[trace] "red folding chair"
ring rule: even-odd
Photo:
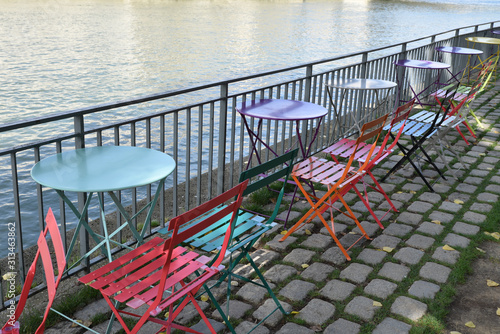
[[[364,177],[358,180],[364,185],[364,192],[362,193],[355,187],[353,188],[358,196],[374,218],[378,225],[383,229],[384,227],[381,221],[391,210],[398,211],[371,171],[372,169],[393,152],[396,145],[402,133],[408,117],[412,110],[415,100],[414,98],[405,104],[397,108],[392,115],[391,122],[382,129],[388,132],[379,146],[377,143],[367,143],[363,142],[359,144],[358,150],[353,159],[357,160],[360,166],[366,162],[369,153],[373,146],[375,146],[373,153],[374,156],[364,170],[370,177],[375,185],[370,185],[365,181]],[[356,140],[345,138],[322,151],[330,155],[339,164],[339,158],[349,158],[354,152],[356,145]],[[380,218],[376,216],[371,207],[368,196],[367,187],[372,189],[383,195],[390,207]],[[392,142],[389,146],[387,143],[392,135]],[[393,133],[397,133],[395,137]]]
[[[124,329],[128,333],[137,333],[148,320],[163,325],[162,330],[166,330],[170,333],[171,328],[176,328],[188,332],[195,333],[199,332],[173,322],[180,312],[191,301],[212,334],[216,332],[196,301],[195,295],[208,280],[225,268],[221,264],[231,239],[237,215],[248,181],[247,180],[209,201],[191,210],[172,219],[169,224],[171,235],[167,240],[157,237],[151,240],[110,263],[79,279],[83,283],[87,284],[100,291]],[[193,236],[212,227],[210,226],[228,215],[231,217],[224,239],[219,251],[214,259],[201,255],[185,247],[177,246]],[[121,310],[113,303],[112,299],[135,309],[147,304],[149,306],[142,316]],[[140,319],[132,329],[128,328],[121,314],[137,317]],[[168,307],[169,313],[167,320],[153,318]],[[222,207],[220,205],[236,198],[233,203]],[[212,294],[208,293],[214,304],[218,305]],[[190,223],[196,221],[195,225]],[[174,308],[176,301],[178,305]]]
[[[388,115],[385,115],[377,119],[366,123],[362,126],[360,135],[357,139],[355,143],[354,149],[348,161],[345,165],[334,161],[329,161],[315,157],[310,157],[295,165],[292,173],[292,177],[308,202],[311,206],[310,210],[293,226],[288,231],[279,241],[283,241],[294,232],[308,223],[316,216],[319,218],[334,240],[345,257],[349,260],[348,250],[363,238],[370,239],[343,197],[349,191],[354,188],[359,179],[363,177],[365,170],[369,165],[376,145],[372,145],[368,150],[366,156],[366,161],[357,169],[351,166],[356,155],[364,150],[365,144],[369,141],[377,142]],[[333,209],[337,210],[342,214],[352,219],[356,223],[362,235],[352,244],[346,250],[335,234]],[[320,198],[308,192],[303,185],[304,182],[311,182],[320,184],[326,186],[328,189],[324,195]],[[346,211],[341,211],[332,205],[338,200],[341,201]],[[331,225],[328,224],[322,214],[328,210],[330,211]]]
[[[50,207],[46,217],[46,227],[41,233],[38,240],[38,249],[33,262],[30,267],[15,311],[14,317],[5,324],[2,329],[3,330],[12,325],[18,320],[21,315],[26,304],[29,293],[35,276],[38,259],[41,257],[45,274],[48,294],[48,303],[43,316],[42,321],[34,334],[40,334],[44,333],[45,325],[50,308],[55,298],[56,291],[64,272],[66,264],[65,254],[60,233],[55,218]],[[57,266],[57,278],[55,275],[50,250],[46,238],[50,234],[55,254]]]

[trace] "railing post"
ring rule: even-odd
[[[220,102],[219,121],[218,154],[217,179],[217,194],[223,193],[224,189],[225,174],[226,138],[227,121],[228,105],[228,85],[229,84],[225,83],[220,86]]]
[[[399,106],[401,99],[402,101],[402,96],[406,96],[406,91],[404,79],[405,69],[405,67],[401,66],[396,66],[396,81],[398,85],[397,90],[396,103],[396,107]],[[399,59],[406,59],[407,55],[407,43],[403,43],[401,46],[401,50]]]
[[[357,121],[358,125],[361,119],[366,119],[365,110],[363,106],[365,100],[366,91],[360,89],[359,94],[355,94],[353,95],[358,97],[357,106],[356,119],[356,123]],[[368,53],[366,52],[362,54],[362,59],[360,69],[360,78],[366,78],[367,68]]]
[[[306,102],[310,102],[311,100],[311,95],[312,79],[313,67],[312,65],[308,65],[306,68],[305,86],[304,89],[305,89],[304,94],[304,101]]]
[[[84,115],[78,115],[74,117],[75,146],[75,149],[85,148],[84,129]],[[84,229],[80,229],[80,256],[83,257],[89,250],[89,240],[87,231]],[[78,208],[79,212],[83,212],[86,200],[87,200],[87,193],[78,193]],[[85,258],[80,264],[85,267],[87,271],[90,271],[90,263],[89,258]],[[86,213],[85,217],[81,217],[87,221],[88,221],[88,214]]]

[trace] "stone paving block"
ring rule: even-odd
[[[324,334],[358,334],[362,325],[340,318],[328,326],[323,333]]]
[[[268,292],[266,288],[257,285],[249,282],[244,285],[240,288],[236,294],[238,296],[244,300],[253,304],[257,304],[261,302],[265,297]],[[277,286],[271,282],[267,282],[272,290]],[[256,280],[257,283],[260,283],[260,280]]]
[[[483,202],[496,203],[498,200],[498,195],[497,195],[490,193],[479,193],[477,197],[478,200]]]
[[[62,334],[60,333],[69,334],[80,334],[84,331],[85,334],[90,334],[93,332],[85,331],[81,326],[71,327],[75,325],[69,321],[60,321],[44,331],[45,334]],[[122,330],[122,327],[118,321],[113,322],[112,334],[116,333],[120,330]],[[106,332],[106,327],[103,327],[108,325],[109,321],[105,321],[107,322],[101,324],[103,328],[101,330]],[[92,327],[95,330],[100,325]]]
[[[470,241],[471,240],[467,238],[453,233],[449,233],[442,242],[452,247],[458,247],[465,248],[469,245]]]
[[[441,201],[441,195],[440,195],[437,193],[428,192],[424,192],[417,198],[421,201],[428,202],[433,204],[438,202]]]
[[[433,206],[434,205],[429,203],[420,201],[414,201],[407,209],[408,211],[416,213],[425,213],[430,210],[431,210]]]
[[[270,313],[274,311],[277,306],[273,299],[271,298],[265,301],[258,309],[253,312],[252,316],[260,321],[270,314]],[[276,310],[273,314],[266,319],[263,324],[267,326],[272,327],[276,326],[283,318],[283,313],[278,310]],[[292,306],[284,301],[280,301],[283,308],[286,312],[292,312]]]
[[[391,200],[396,200],[405,203],[409,202],[414,195],[414,194],[407,192],[399,192],[395,193],[390,196]]]
[[[384,299],[385,299],[394,292],[394,291],[397,287],[397,284],[385,280],[379,279],[373,279],[365,288],[364,290],[367,294],[378,297]]]
[[[263,275],[267,281],[271,281],[272,282],[277,283],[281,282],[285,280],[289,277],[293,275],[297,274],[298,271],[294,268],[290,266],[278,264],[272,267],[267,271],[263,274]]]
[[[316,332],[315,331],[303,326],[301,326],[292,322],[288,322],[283,326],[282,326],[280,330],[275,333],[278,334],[288,334],[292,333],[297,334],[313,334]]]
[[[389,225],[383,230],[383,233],[392,236],[400,237],[404,236],[409,233],[413,230],[413,227],[403,224],[395,223],[393,223]]]
[[[493,176],[490,180],[490,181],[495,183],[500,184],[500,176],[495,176],[497,175]]]
[[[397,220],[398,222],[414,226],[420,224],[422,221],[422,215],[420,214],[403,211],[398,217]]]
[[[292,234],[292,235],[297,236],[302,236],[306,235],[307,231],[311,231],[314,227],[315,225],[312,223],[308,223],[310,224],[306,224],[297,230],[295,230]]]
[[[216,300],[220,300],[222,297],[226,297],[227,295],[227,289],[228,285],[227,282],[221,282],[218,286],[214,286],[217,282],[217,280],[209,280],[206,284],[206,285],[212,288],[210,290]],[[206,295],[206,292],[202,294]]]
[[[434,211],[429,215],[429,219],[432,221],[433,220],[437,220],[443,223],[447,223],[451,221],[454,217],[452,214],[446,213],[439,211]]]
[[[425,250],[432,246],[434,242],[434,238],[424,236],[417,234],[413,234],[406,242],[406,244],[411,247],[419,249],[423,249]]]
[[[340,222],[349,225],[355,225],[355,223],[353,219],[342,214],[337,214],[337,216],[335,216],[335,220],[336,222]],[[353,212],[355,217],[359,220],[361,218],[362,214],[358,212]]]
[[[417,264],[425,253],[423,251],[419,250],[409,247],[404,247],[399,250],[393,257],[403,263],[412,265]]]
[[[328,249],[321,255],[321,260],[332,264],[339,265],[344,263],[348,260],[346,258],[339,248],[335,246]],[[347,253],[350,254],[350,252]]]
[[[366,263],[366,264],[373,265],[381,263],[383,260],[387,255],[387,253],[383,251],[365,248],[358,256],[357,259]]]
[[[414,191],[416,192],[420,190],[423,186],[424,185],[412,183],[408,182],[410,183],[406,183],[402,188],[403,191]]]
[[[455,264],[458,260],[460,256],[460,252],[459,252],[455,250],[444,250],[443,247],[438,247],[432,256],[432,258],[438,261],[450,264],[451,265]]]
[[[404,296],[399,296],[394,302],[391,307],[391,312],[393,313],[409,319],[413,321],[417,321],[423,317],[427,311],[427,306],[426,304],[411,298]]]
[[[229,303],[229,314],[226,314],[229,318],[242,318],[245,313],[249,310],[253,308],[252,305],[242,302],[238,300],[230,300]],[[222,318],[218,310],[215,310],[212,314],[213,317],[218,320],[222,320]],[[225,311],[227,307],[227,302],[225,302],[225,303],[221,305],[221,308],[225,314]]]
[[[485,163],[480,163],[477,167],[478,169],[490,171],[493,170],[493,169],[495,166],[491,164]]]
[[[380,226],[376,223],[371,223],[367,221],[363,221],[360,223],[363,228],[368,236],[373,236],[380,230]],[[360,230],[357,226],[351,230],[354,232],[361,235],[361,231]]]
[[[357,316],[366,321],[368,321],[372,319],[378,307],[373,305],[373,300],[362,296],[356,296],[347,304],[344,310],[346,313]]]
[[[465,184],[466,183],[473,184],[473,185],[477,185],[481,184],[484,180],[484,179],[480,177],[469,176],[464,179]]]
[[[383,249],[383,247],[385,247],[396,248],[401,241],[401,239],[396,237],[382,234],[371,241],[371,246],[377,249]]]
[[[408,293],[418,298],[425,298],[434,299],[436,293],[440,290],[440,286],[426,281],[419,280],[414,282],[408,291]]]
[[[385,277],[395,281],[400,282],[406,277],[410,270],[411,269],[403,265],[390,262],[386,262],[378,273],[379,276]]]
[[[451,269],[445,266],[432,262],[428,262],[424,264],[420,270],[419,274],[422,278],[431,280],[435,281],[439,283],[444,283],[446,282],[451,271]]]
[[[346,279],[355,283],[361,283],[365,281],[366,281],[367,277],[373,270],[373,268],[369,266],[357,263],[351,263],[348,267],[341,271],[340,276],[341,279]]]
[[[448,193],[451,188],[449,185],[444,184],[440,183],[437,183],[433,185],[433,188],[435,192],[441,194]]]
[[[251,330],[252,330],[251,334],[269,334],[270,330],[266,327],[260,324],[257,328],[253,329],[256,325],[255,323],[248,321],[242,321],[235,329],[236,334],[243,334],[247,333]]]
[[[351,210],[358,212],[364,213],[368,212],[368,208],[366,207],[362,201],[357,201],[354,205],[350,205]]]
[[[325,249],[331,246],[334,242],[331,236],[327,235],[319,234],[312,234],[307,237],[305,241],[301,243],[302,246],[307,247]]]
[[[276,251],[285,251],[290,245],[295,243],[297,239],[296,237],[290,236],[283,241],[278,241],[284,236],[280,234],[278,234],[270,241],[267,244],[270,248]]]
[[[334,267],[327,264],[316,262],[315,262],[303,271],[301,275],[304,279],[308,279],[313,280],[317,282],[321,282],[325,281],[330,273],[335,269]]]
[[[459,234],[468,235],[475,235],[480,232],[480,227],[476,226],[477,225],[472,225],[460,222],[458,222],[453,226],[452,231]]]
[[[249,264],[237,264],[233,270],[234,273],[243,277],[248,278],[254,273],[254,271],[253,267]],[[234,279],[237,280],[242,280],[240,279],[235,277]]]
[[[341,244],[344,248],[350,248],[354,243],[354,247],[362,247],[364,243],[365,244],[368,239],[365,237],[360,238],[360,235],[355,233],[348,233],[339,239],[339,240]]]
[[[372,333],[373,334],[407,334],[411,331],[412,326],[400,321],[399,321],[389,317],[384,319],[381,323],[379,323]]]
[[[390,220],[394,213],[385,211],[378,210],[374,210],[374,213],[375,215],[382,223],[387,222]],[[374,217],[371,215],[370,215],[366,218],[370,221],[375,221]]]
[[[299,248],[295,248],[297,249],[294,249],[287,255],[283,258],[283,261],[292,263],[299,266],[303,264],[306,264],[310,262],[312,257],[315,255],[315,252],[308,250]]]
[[[486,219],[486,215],[469,211],[464,214],[463,219],[468,222],[475,224],[479,224],[483,223]]]
[[[334,225],[335,230],[334,231],[336,236],[338,236],[347,232],[347,230],[348,226],[345,224],[343,224],[335,222]],[[320,233],[324,235],[329,235],[327,236],[331,237],[326,227],[321,227]],[[329,222],[329,220],[326,221]],[[323,223],[322,225],[323,226]]]
[[[309,282],[298,280],[293,280],[289,283],[279,291],[280,295],[289,299],[293,301],[300,301],[305,299],[310,291],[311,291],[315,288],[314,284]]]
[[[475,170],[470,171],[470,173],[469,173],[471,176],[484,177],[488,175],[490,171],[480,170],[475,169]]]
[[[195,317],[199,316],[199,314],[197,310],[193,305],[192,303],[189,303],[178,315],[175,319],[176,322],[182,324],[182,325],[186,325],[192,321]],[[208,302],[206,302],[198,300],[197,302],[203,311],[207,309],[210,305]],[[77,319],[81,319],[82,318],[76,317]]]
[[[326,285],[320,290],[320,294],[325,297],[331,300],[336,301],[342,301],[346,299],[352,292],[356,287],[356,286],[350,283],[334,279],[326,283]]]
[[[446,202],[442,202],[441,207],[440,205],[439,210],[440,210],[457,213],[462,207],[462,205],[454,203],[455,202],[444,201]]]
[[[434,235],[433,236],[441,234],[444,228],[444,226],[429,222],[423,222],[416,231],[430,235]]]
[[[477,203],[473,203],[469,209],[472,211],[477,211],[483,213],[484,213],[488,212],[492,210],[492,205],[484,203],[479,203],[475,202]]]
[[[326,322],[332,318],[335,312],[335,306],[325,301],[318,299],[312,299],[305,307],[300,310],[299,314],[295,316],[310,325],[322,325]]]
[[[500,159],[494,157],[488,156],[483,159],[483,162],[488,163],[490,163],[496,165],[500,160]]]
[[[303,213],[293,210],[291,210],[288,214],[288,210],[286,210],[278,214],[276,218],[284,221],[287,217],[288,215],[288,220],[289,222],[294,220],[303,216]]]
[[[93,302],[87,305],[82,309],[78,311],[75,313],[73,318],[85,321],[89,320],[97,314],[102,314],[107,313],[111,311],[109,306],[105,299],[100,299],[98,300]]]

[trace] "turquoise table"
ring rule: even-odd
[[[162,190],[166,177],[172,173],[176,165],[175,161],[168,155],[159,151],[140,147],[120,146],[102,146],[73,150],[54,155],[40,161],[31,169],[31,176],[36,182],[44,186],[54,189],[80,220],[67,252],[67,258],[71,254],[81,227],[86,229],[97,245],[81,258],[74,266],[100,248],[110,261],[112,260],[110,243],[125,246],[111,239],[127,225],[137,241],[138,245],[142,243],[148,225],[149,226],[154,207]],[[102,196],[97,196],[99,200],[101,218],[104,235],[99,235],[92,230],[85,219],[91,199],[95,193],[108,193],[116,206],[126,221],[114,231],[109,234],[107,230]],[[114,192],[115,191],[149,185],[159,180],[159,183],[154,198],[144,207],[131,218]],[[64,193],[65,191],[89,194],[81,213]],[[133,225],[131,221],[147,208],[149,208],[146,220],[140,234]]]

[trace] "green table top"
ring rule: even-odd
[[[40,161],[31,169],[31,177],[40,184],[58,190],[78,192],[104,192],[144,186],[167,177],[175,169],[176,163],[170,156],[162,152],[141,147],[121,146],[102,146],[73,150],[54,155]]]

